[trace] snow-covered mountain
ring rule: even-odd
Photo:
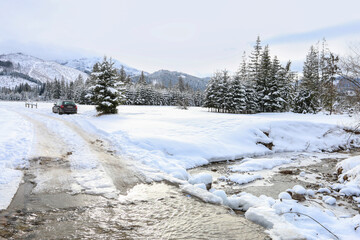
[[[63,77],[66,82],[74,81],[80,74],[85,79],[87,79],[92,68],[95,63],[104,61],[102,57],[82,58],[64,61],[58,60],[56,62],[52,61],[46,61],[39,58],[21,53],[12,53],[0,55],[0,87],[8,87],[13,88],[17,85],[27,83],[31,86],[48,81],[54,81],[55,78],[61,80]],[[146,81],[150,83],[156,83],[161,84],[167,87],[178,84],[179,77],[182,77],[184,83],[196,90],[204,90],[210,78],[199,78],[185,73],[165,70],[160,70],[150,74],[145,72]],[[113,59],[114,67],[119,69],[123,66],[127,74],[131,75],[132,81],[137,82],[141,73],[141,71],[126,65],[117,60]]]
[[[143,73],[146,77],[146,81],[150,83],[158,83],[162,84],[167,87],[171,85],[177,85],[180,75],[183,79],[185,84],[187,84],[194,89],[199,90],[204,90],[210,78],[199,78],[185,73],[174,71],[160,70],[150,74],[145,72]],[[71,67],[86,73],[90,73],[95,63],[104,61],[102,57],[93,57],[91,58],[82,58],[63,61],[64,60],[55,60],[59,63],[65,66]],[[137,82],[142,71],[131,67],[115,59],[112,59],[115,68],[119,69],[123,66],[126,73],[132,76],[132,81]]]
[[[85,80],[89,75],[76,69],[70,67],[64,66],[55,62],[50,61],[46,61],[32,56],[20,53],[13,53],[11,54],[6,54],[0,55],[0,73],[2,73],[0,80],[0,86],[3,86],[7,84],[2,84],[11,76],[14,81],[25,81],[34,82],[38,81],[43,83],[47,81],[54,81],[55,78],[61,80],[62,78],[67,82],[74,81],[80,74]]]
[[[201,78],[181,72],[164,70],[160,70],[146,76],[146,81],[150,83],[155,83],[162,84],[166,87],[177,85],[180,77],[183,79],[184,83],[189,85],[192,88],[196,90],[205,90],[207,84],[210,78]],[[137,76],[134,80],[135,81],[139,80]]]
[[[95,63],[103,61],[103,57],[94,57],[90,58],[83,58],[68,60],[56,60],[56,62],[62,65],[70,67],[86,73],[90,73]],[[123,65],[125,72],[129,75],[140,75],[141,71],[137,69],[130,67],[123,63],[115,59],[112,59],[115,68],[120,69]]]

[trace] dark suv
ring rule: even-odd
[[[65,113],[66,114],[76,114],[77,112],[77,106],[73,101],[69,100],[60,100],[55,103],[52,109],[53,113],[59,113],[60,115]]]

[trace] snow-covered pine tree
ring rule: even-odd
[[[295,91],[294,84],[295,75],[294,74],[291,70],[291,61],[288,61],[286,65],[280,69],[279,80],[280,78],[279,86],[280,96],[283,100],[282,107],[281,111],[289,111],[292,105]]]
[[[108,61],[105,56],[103,62],[98,65],[98,69],[93,69],[97,71],[92,71],[91,75],[95,81],[95,85],[90,87],[90,96],[92,101],[96,106],[96,110],[101,114],[113,114],[117,113],[117,106],[123,102],[125,97],[123,83],[119,81],[116,69],[113,67],[113,63],[111,59]]]
[[[300,112],[315,113],[320,110],[320,87],[319,64],[319,57],[318,50],[313,46],[311,46],[310,50],[306,57],[306,61],[304,62],[303,73],[303,77],[300,86],[301,91],[298,95],[297,100],[302,102],[306,100],[306,104],[295,103],[297,110],[295,111]],[[307,107],[307,109],[299,109],[300,106]]]
[[[70,83],[66,83],[66,98],[69,99],[74,100],[74,91],[75,93],[74,86],[74,82],[71,81]]]
[[[293,111],[296,113],[315,113],[319,111],[318,105],[315,105],[314,102],[315,102],[319,99],[313,99],[316,97],[312,92],[305,89],[300,89],[300,90],[296,95],[294,102],[294,104]]]
[[[61,77],[60,86],[60,99],[66,99],[67,95],[66,97],[66,87],[65,80],[64,76]]]
[[[226,84],[227,91],[225,92],[224,99],[224,106],[223,108],[225,112],[230,113],[235,113],[234,93],[233,88],[234,87],[232,83],[234,82],[232,80],[228,80]]]
[[[272,62],[271,69],[271,76],[268,83],[269,88],[268,101],[266,102],[267,106],[267,111],[270,112],[279,112],[282,110],[283,106],[284,100],[281,95],[281,88],[285,81],[284,76],[281,75],[282,68],[279,61],[276,56],[275,56]]]
[[[216,92],[218,91],[218,85],[221,80],[221,74],[220,72],[216,72],[211,78],[207,85],[207,87],[205,91],[204,104],[203,106],[209,108],[211,112],[212,111],[216,109],[217,109],[216,100],[217,102],[217,96]]]
[[[255,83],[258,79],[260,71],[261,57],[261,53],[262,49],[260,37],[258,35],[256,42],[255,47],[254,45],[254,50],[251,52],[249,66],[249,76]]]
[[[124,66],[122,65],[119,72],[119,81],[120,81],[125,84],[126,84],[127,79],[127,75],[124,69]]]
[[[124,83],[126,86],[133,84],[132,83],[130,75],[127,75]]]
[[[78,77],[74,82],[74,101],[81,104],[85,104],[86,103],[81,100],[82,94],[85,90],[84,80],[81,74],[80,73]]]
[[[229,92],[231,92],[232,96],[233,112],[238,113],[245,113],[246,111],[246,92],[245,87],[241,80],[241,73],[237,72],[234,77],[232,83],[231,81]]]
[[[178,81],[178,85],[177,86],[180,92],[181,92],[185,91],[185,86],[184,81],[182,76],[179,76]]]
[[[321,87],[321,97],[322,105],[325,109],[329,111],[330,115],[332,114],[334,106],[338,96],[337,90],[334,82],[339,71],[338,64],[339,58],[332,53],[327,46],[325,38],[323,40],[322,45],[322,49],[319,64],[320,71]]]
[[[326,60],[326,68],[323,70],[327,72],[327,76],[328,78],[322,83],[323,89],[323,94],[322,98],[323,104],[326,110],[328,110],[330,114],[331,115],[334,109],[334,106],[336,102],[338,97],[338,93],[335,85],[336,75],[338,74],[339,70],[338,66],[337,65],[339,60],[338,56],[336,56],[332,53],[330,53],[330,54]]]
[[[61,86],[59,81],[55,78],[52,89],[52,99],[60,99],[61,95]]]
[[[242,63],[239,72],[240,80],[242,85],[244,85],[245,89],[245,98],[246,112],[244,113],[252,114],[257,112],[259,107],[258,106],[257,101],[258,103],[257,96],[254,86],[255,88],[255,81],[253,77],[251,77],[251,75],[246,59],[246,54],[244,51]]]
[[[227,70],[223,70],[221,74],[221,76],[220,80],[218,84],[218,88],[216,92],[215,93],[216,102],[215,104],[217,108],[221,110],[221,112],[225,112],[226,110],[230,108],[231,107],[227,105],[228,101],[227,102],[228,85],[230,78],[229,73]]]
[[[143,71],[142,71],[138,81],[137,84],[140,85],[146,85],[146,81],[145,76]]]
[[[271,93],[270,90],[271,86],[269,86],[271,79],[271,62],[268,44],[264,49],[261,55],[261,60],[260,64],[259,75],[255,83],[256,84],[255,88],[257,93],[258,99],[258,103],[261,112],[271,112],[271,105],[270,101],[271,97]]]

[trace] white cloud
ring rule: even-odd
[[[151,72],[162,68],[183,71],[190,73],[210,73],[218,69],[227,68],[235,71],[241,61],[242,51],[250,52],[258,34],[265,40],[280,36],[308,32],[359,20],[358,10],[360,6],[360,2],[353,0],[340,5],[337,1],[290,1],[280,0],[270,1],[262,0],[254,2],[230,0],[226,1],[206,0],[172,0],[130,0],[126,1],[104,0],[100,1],[90,0],[79,0],[75,1],[65,0],[21,0],[23,1],[1,0],[0,9],[4,9],[0,15],[0,33],[0,51],[4,52],[9,50],[7,42],[16,40],[12,48],[22,52],[24,47],[29,51],[31,45],[46,46],[38,55],[49,55],[48,59],[91,52],[95,54],[112,56],[129,65]],[[283,60],[298,59],[305,56],[309,47],[313,42],[270,45],[271,50]],[[57,49],[71,49],[71,54],[65,54]],[[346,45],[348,38],[344,38],[340,44]],[[41,51],[35,46],[32,52]]]

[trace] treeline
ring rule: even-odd
[[[212,111],[234,113],[282,112],[291,111],[299,113],[315,113],[323,109],[329,110],[331,114],[337,101],[337,92],[335,84],[335,79],[338,69],[337,65],[338,59],[326,46],[325,39],[322,43],[322,48],[311,46],[304,65],[303,78],[299,80],[296,74],[291,71],[291,64],[290,60],[285,66],[282,66],[276,56],[271,57],[270,54],[269,46],[262,47],[259,36],[253,50],[248,58],[244,53],[243,61],[239,70],[232,76],[225,70],[214,74],[209,83],[205,92],[204,107],[208,108]]]
[[[203,92],[194,90],[186,84],[185,85],[182,78],[180,77],[177,84],[170,87],[166,87],[160,84],[154,84],[146,82],[144,74],[141,74],[136,83],[132,81],[131,76],[126,74],[124,68],[121,68],[116,75],[117,80],[123,83],[125,87],[123,104],[132,105],[158,105],[169,106],[173,105],[190,106],[203,106]],[[95,84],[91,77],[85,80],[80,74],[74,82],[67,82],[63,79],[56,79],[52,82],[40,83],[36,86],[31,87],[29,84],[21,84],[12,89],[8,88],[0,88],[0,99],[3,100],[23,101],[30,100],[53,101],[59,99],[71,99],[80,104],[94,104],[88,96],[90,92],[90,88]],[[94,65],[95,71],[97,69],[100,63]]]
[[[177,105],[185,107],[188,106],[203,106],[203,92],[194,90],[186,84],[185,85],[182,77],[179,77],[177,85],[166,87],[164,85],[148,83],[145,81],[145,77],[143,71],[136,84],[128,80],[123,81],[123,79],[129,79],[124,70],[122,68],[120,71],[120,81],[125,82],[125,104],[130,105],[152,105],[173,106]]]

